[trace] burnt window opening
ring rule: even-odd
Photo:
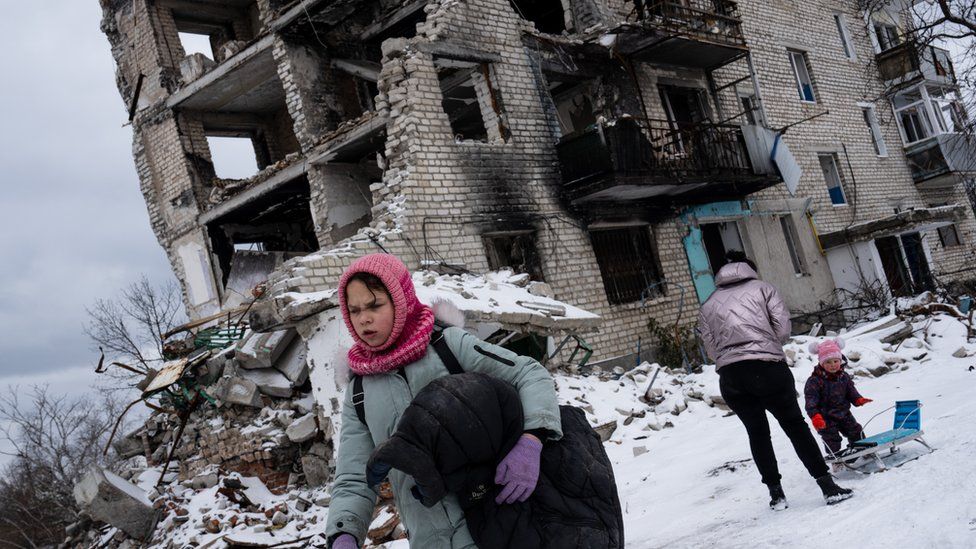
[[[481,142],[506,141],[510,137],[510,133],[500,94],[495,83],[494,71],[490,63],[476,63],[442,58],[435,60],[442,96],[442,106],[450,121],[451,129],[456,141],[477,141]]]
[[[664,279],[658,260],[656,250],[651,238],[651,228],[645,225],[617,228],[591,229],[589,234],[600,271],[609,304],[624,304],[655,296],[664,295]]]
[[[482,236],[490,270],[495,271],[508,268],[519,274],[527,274],[535,281],[544,281],[540,256],[538,250],[536,235],[528,230],[519,232],[486,234]]]
[[[255,276],[255,264],[262,261],[254,258],[259,254],[274,254],[275,261],[279,264],[281,259],[313,252],[319,249],[310,208],[308,180],[303,176],[277,188],[207,224],[213,250],[221,271],[221,283],[227,290],[229,281],[252,280]],[[247,274],[241,271],[247,269]]]
[[[552,80],[549,85],[551,96],[556,109],[556,113],[561,133],[565,136],[583,132],[596,124],[597,120],[594,104],[594,98],[589,84],[580,84],[573,82],[563,82]]]
[[[533,23],[538,31],[550,34],[560,34],[567,30],[565,9],[561,0],[544,0],[540,1],[528,0],[510,0],[510,5],[522,18]]]

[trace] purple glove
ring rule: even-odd
[[[540,464],[540,456],[543,446],[541,442],[531,435],[523,434],[509,453],[497,466],[494,483],[505,486],[495,500],[496,504],[510,504],[516,501],[525,501],[533,493],[538,480]]]
[[[333,540],[332,549],[359,549],[359,547],[355,537],[347,533],[343,533]]]

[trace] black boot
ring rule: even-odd
[[[768,485],[770,497],[769,505],[771,509],[778,511],[784,510],[788,508],[788,504],[783,490],[781,484]]]
[[[822,491],[825,499],[828,505],[836,504],[853,496],[853,491],[839,486],[835,482],[831,474],[822,476],[815,479]]]

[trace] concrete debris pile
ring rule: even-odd
[[[193,336],[168,342],[167,350],[184,353],[138,384],[146,401],[153,400],[157,409],[137,428],[113,441],[113,448],[122,461],[116,472],[94,469],[75,486],[75,497],[83,512],[80,520],[70,527],[62,547],[134,547],[143,544],[159,548],[205,545],[209,547],[266,546],[248,537],[271,533],[273,543],[302,538],[309,543],[323,529],[314,527],[325,518],[329,497],[325,487],[334,473],[332,410],[322,411],[312,397],[306,346],[293,330],[262,333],[243,331],[241,339]]]

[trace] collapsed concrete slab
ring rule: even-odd
[[[295,330],[281,330],[268,333],[253,333],[240,342],[235,353],[235,357],[241,368],[250,369],[271,368],[286,350],[296,335]]]
[[[251,381],[257,385],[259,391],[264,394],[269,396],[281,398],[287,398],[292,396],[293,391],[292,382],[279,371],[273,368],[263,368],[265,369],[240,370],[239,375],[245,379]]]
[[[313,438],[318,431],[315,414],[308,414],[293,421],[286,429],[286,434],[292,442],[299,443],[307,441]]]
[[[234,404],[259,408],[263,406],[257,384],[251,380],[238,377],[224,377],[219,382],[214,396],[225,403]]]
[[[148,540],[151,536],[159,516],[146,494],[142,489],[109,471],[96,468],[91,470],[74,486],[73,493],[77,504],[88,512],[92,518],[115,526],[130,536],[140,540]]]
[[[308,378],[309,372],[306,359],[307,353],[306,345],[301,341],[296,339],[285,351],[277,361],[275,367],[291,381],[294,386],[299,386],[305,383]]]

